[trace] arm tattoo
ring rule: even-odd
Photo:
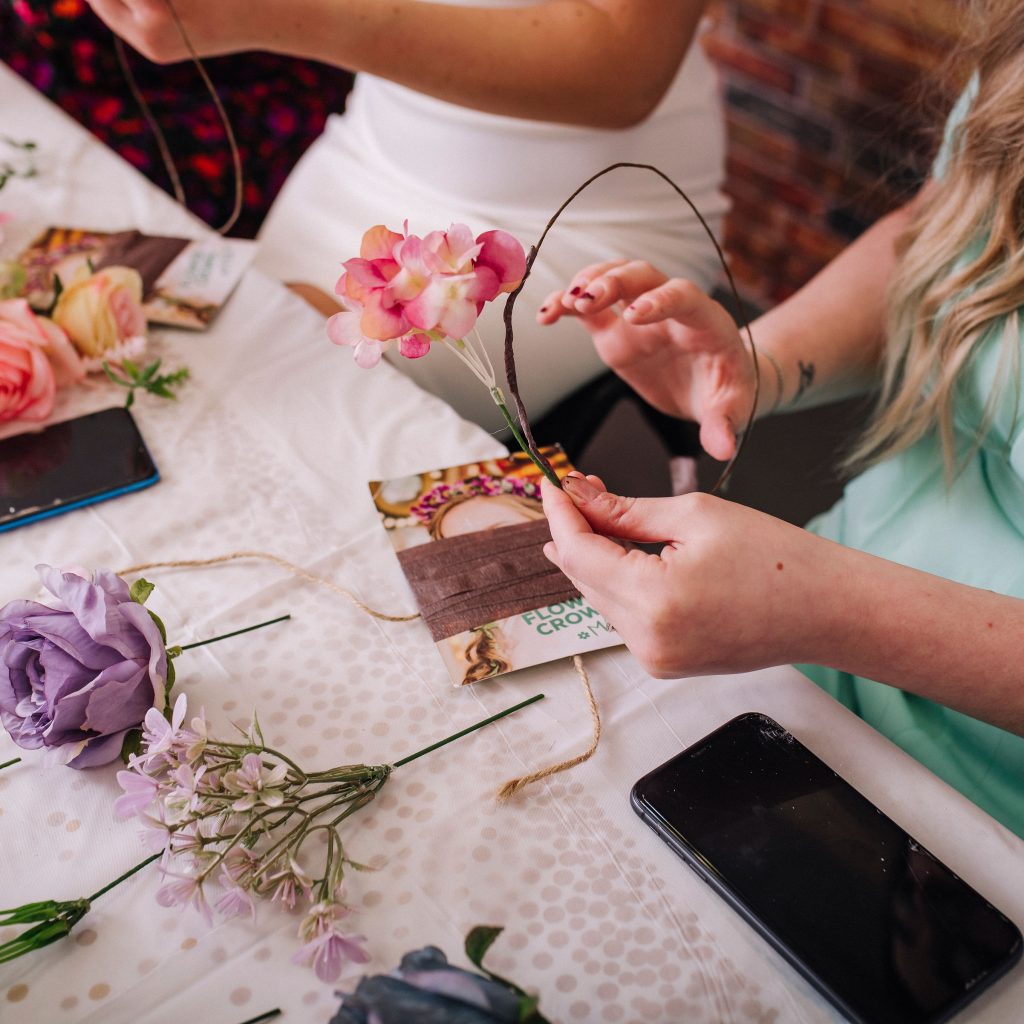
[[[813,383],[815,375],[815,364],[811,362],[805,363],[798,359],[799,377],[799,381],[797,390],[791,404],[796,404]]]

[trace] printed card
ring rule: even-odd
[[[143,279],[143,307],[149,322],[198,330],[206,328],[228,297],[255,256],[255,241],[210,237],[198,240],[146,235],[136,231],[110,233],[67,228],[47,228],[19,258],[27,273],[26,297],[34,309],[47,310],[53,302],[57,279],[70,282],[84,265],[96,270],[115,265],[133,267]]]
[[[573,587],[571,583],[543,556],[542,547],[550,538],[540,499],[540,472],[525,454],[516,454],[369,484],[381,520],[453,682],[458,686],[566,657],[614,646],[622,642],[609,624]],[[573,468],[559,447],[542,449],[560,478]]]

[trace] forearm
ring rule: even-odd
[[[821,546],[813,593],[807,595],[806,613],[813,621],[813,628],[804,633],[792,660],[821,664],[895,686],[1009,730],[1024,735],[1024,691],[1020,655],[1024,640],[1024,601],[951,581],[819,539]]]
[[[882,219],[832,261],[800,291],[751,324],[755,343],[763,354],[760,361],[762,388],[759,412],[784,412],[825,404],[870,391],[876,385],[884,338],[886,290],[896,262],[896,242],[906,229],[912,210],[911,204]]]
[[[668,87],[697,26],[705,0],[666,3],[660,0],[559,0],[513,8],[466,7],[413,0],[290,0],[285,4],[266,4],[252,44],[373,74],[447,101],[501,115],[611,128],[633,125],[651,111]]]

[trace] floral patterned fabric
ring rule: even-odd
[[[153,134],[133,98],[117,59],[113,36],[83,0],[0,0],[0,58],[153,181],[170,191],[171,185]],[[296,161],[322,130],[328,114],[342,110],[352,82],[350,73],[321,64],[266,53],[248,53],[204,60],[204,64],[226,108],[240,148],[245,176],[243,211],[231,235],[254,237],[271,203]],[[215,106],[192,63],[157,67],[126,47],[128,58],[140,88],[166,136],[192,212],[216,228],[230,216],[234,200],[234,182],[230,150]]]

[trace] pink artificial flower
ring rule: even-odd
[[[435,275],[418,297],[406,305],[406,313],[411,324],[426,331],[435,330],[454,338],[463,338],[474,326],[485,303],[497,294],[498,282],[493,272],[485,268],[477,272],[459,275],[453,274]]]
[[[328,336],[334,343],[353,347],[356,364],[367,369],[379,363],[385,342],[398,340],[400,354],[409,359],[421,358],[429,353],[432,341],[443,341],[445,336],[462,340],[473,327],[487,302],[517,287],[526,271],[526,256],[520,243],[506,231],[492,230],[474,238],[467,225],[452,224],[447,231],[434,231],[422,238],[408,233],[407,222],[402,236],[380,224],[368,230],[363,238],[359,257],[347,261],[335,289],[346,309],[327,320]]]

